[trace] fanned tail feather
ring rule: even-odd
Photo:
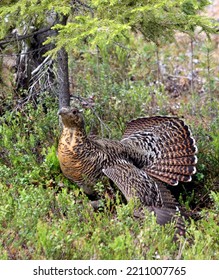
[[[140,118],[132,121],[127,124],[126,130],[123,136],[122,142],[136,149],[141,150],[145,153],[146,160],[143,169],[147,174],[171,185],[177,185],[179,181],[188,182],[193,178],[191,176],[197,172],[195,166],[197,162],[197,149],[194,138],[192,137],[191,132],[186,124],[180,119],[173,117],[166,117],[156,116],[158,117]]]
[[[170,158],[160,159],[159,161],[161,165],[170,166],[190,166],[194,167],[194,166],[197,162],[197,157],[194,155],[190,156],[188,156],[177,158]]]

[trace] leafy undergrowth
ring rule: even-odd
[[[1,201],[5,201],[1,208],[1,242],[0,255],[1,259],[218,259],[219,255],[219,245],[218,238],[219,230],[215,223],[218,223],[217,211],[208,213],[208,217],[206,217],[195,225],[194,223],[188,228],[189,234],[193,241],[182,238],[178,244],[172,242],[173,234],[173,225],[169,225],[165,227],[160,227],[156,224],[155,219],[152,215],[147,215],[144,222],[140,224],[132,217],[133,209],[132,205],[117,205],[115,215],[106,210],[100,213],[95,213],[86,198],[82,196],[76,196],[73,191],[69,193],[64,189],[58,194],[50,188],[46,189],[41,186],[35,187],[29,185],[28,189],[7,189],[1,186]]]
[[[193,126],[200,150],[198,172],[192,183],[181,187],[182,193],[179,198],[186,208],[199,210],[203,218],[198,221],[192,221],[188,226],[188,233],[186,237],[181,237],[177,243],[173,243],[174,227],[173,223],[162,228],[156,224],[153,214],[146,213],[144,220],[140,222],[133,217],[133,203],[124,204],[117,195],[112,208],[109,196],[103,192],[105,202],[102,211],[94,212],[87,197],[61,174],[56,154],[56,149],[59,129],[55,103],[50,100],[44,101],[43,106],[39,104],[37,110],[30,104],[19,111],[7,113],[1,118],[0,131],[0,172],[1,176],[0,189],[0,259],[219,259],[219,253],[219,196],[217,187],[219,160],[219,148],[218,135],[219,121],[218,117],[207,129]],[[86,117],[90,116],[91,112],[87,110]]]

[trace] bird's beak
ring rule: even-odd
[[[58,112],[58,115],[62,115],[67,113],[69,110],[70,109],[66,107],[62,107]]]

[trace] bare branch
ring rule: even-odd
[[[44,28],[43,28],[37,31],[33,32],[29,34],[23,35],[16,35],[10,36],[4,40],[0,41],[0,47],[2,47],[7,44],[19,41],[21,41],[34,36],[48,31],[52,29],[51,28],[52,26]]]
[[[36,74],[46,63],[51,57],[49,56],[48,55],[40,65],[38,65],[38,67],[34,69],[31,73],[32,76]]]

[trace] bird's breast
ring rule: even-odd
[[[101,175],[102,171],[102,157],[98,151],[93,147],[89,147],[88,143],[84,143],[79,139],[75,136],[71,137],[63,137],[63,139],[60,139],[58,149],[58,157],[60,164],[61,169],[64,175],[71,180],[81,185],[85,185],[85,184],[89,185],[94,183],[99,176]]]

